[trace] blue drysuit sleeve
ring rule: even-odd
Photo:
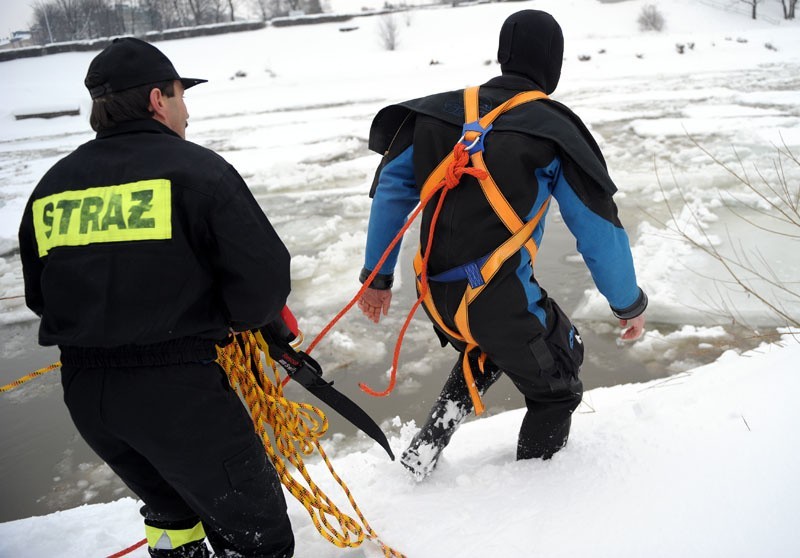
[[[419,202],[419,191],[415,183],[413,164],[413,146],[409,146],[406,150],[389,162],[381,171],[371,208],[368,229],[365,259],[365,268],[373,271],[385,250],[406,222],[407,217]],[[378,273],[392,275],[398,258],[401,243],[397,243]]]
[[[637,303],[640,298],[628,237],[625,230],[595,213],[582,202],[564,175],[561,161],[557,156],[547,169],[552,179],[552,195],[557,200],[564,222],[577,241],[577,250],[582,256],[600,293],[605,297],[613,309],[626,309]],[[597,195],[608,195],[603,192]]]

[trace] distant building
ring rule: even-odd
[[[33,44],[31,32],[27,31],[14,31],[9,38],[0,40],[0,50],[30,46]]]

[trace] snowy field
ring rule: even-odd
[[[751,301],[717,288],[722,273],[709,259],[665,231],[665,194],[683,221],[693,212],[720,251],[757,247],[785,282],[800,277],[799,241],[758,232],[725,209],[726,204],[751,217],[761,204],[697,147],[695,141],[724,162],[773,177],[778,145],[800,154],[800,23],[780,20],[780,2],[761,3],[762,21],[718,8],[726,1],[666,0],[657,3],[667,22],[663,33],[639,32],[636,19],[645,1],[539,0],[409,11],[399,15],[401,45],[392,53],[378,46],[377,17],[356,18],[344,24],[323,24],[157,43],[183,75],[211,80],[187,92],[190,140],[218,151],[241,172],[292,252],[293,292],[289,301],[306,333],[313,336],[357,289],[369,208],[368,187],[379,158],[365,149],[370,120],[387,103],[484,82],[500,72],[495,60],[497,32],[505,16],[521,8],[549,10],[563,26],[566,43],[561,83],[553,96],[578,112],[596,136],[620,190],[617,200],[632,241],[639,281],[650,297],[650,330],[642,341],[619,350],[635,362],[669,359],[673,380],[590,391],[578,414],[570,446],[549,463],[513,463],[514,438],[521,416],[516,410],[465,426],[457,435],[437,473],[425,485],[412,485],[398,465],[386,463],[375,449],[340,454],[335,461],[377,532],[411,558],[454,556],[764,556],[781,558],[800,555],[791,520],[800,499],[791,474],[799,469],[797,448],[785,443],[800,422],[787,397],[798,383],[796,342],[786,337],[784,350],[769,345],[739,358],[730,350],[719,363],[693,370],[700,353],[730,337],[726,319],[714,313],[720,295],[766,334],[780,324]],[[23,293],[15,232],[28,194],[50,165],[93,136],[88,126],[89,101],[81,80],[94,53],[71,53],[0,64],[0,299]],[[86,556],[113,553],[142,537],[134,501],[123,500],[0,525],[0,556]],[[319,348],[316,355],[344,389],[354,366],[375,370],[370,383],[379,386],[410,291],[409,241],[401,269],[400,302],[385,325],[375,330],[353,312]],[[413,391],[418,379],[448,365],[423,319],[410,328],[399,390]],[[606,304],[593,289],[562,292],[565,308],[613,344],[614,324]],[[298,539],[298,557],[374,556],[374,550],[340,552],[318,537],[301,507],[290,504]],[[35,320],[20,298],[0,300],[0,325],[14,332]],[[398,450],[414,431],[408,411],[387,427]],[[80,107],[81,117],[16,121],[13,115]],[[574,252],[553,257],[569,277],[586,273]],[[343,11],[359,11],[361,2],[330,2]],[[789,181],[800,181],[797,168],[785,167]]]

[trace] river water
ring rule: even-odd
[[[632,80],[598,103],[595,94],[608,84],[590,82],[566,92],[564,100],[580,114],[609,110],[621,115],[598,123],[594,129],[610,142],[603,148],[618,182],[630,192],[619,199],[622,220],[635,242],[638,222],[649,218],[643,210],[659,212],[654,203],[653,153],[662,162],[670,155],[686,153],[686,132],[659,134],[647,133],[654,121],[665,127],[687,115],[698,102],[714,105],[715,100],[704,97],[704,89],[715,87],[722,107],[741,100],[798,122],[797,103],[788,107],[779,92],[800,90],[797,70],[764,68],[747,72],[711,74],[696,82],[683,75],[658,81]],[[77,434],[62,403],[59,372],[52,372],[0,397],[0,495],[0,522],[90,503],[106,502],[130,493],[93,454]],[[394,419],[423,421],[456,357],[452,350],[441,348],[421,312],[408,331],[403,351],[397,388],[389,398],[368,398],[356,386],[363,380],[375,388],[385,387],[395,338],[413,298],[408,268],[400,270],[401,281],[389,316],[377,328],[353,311],[314,354],[338,388],[358,402],[391,434],[399,429]],[[306,185],[275,191],[264,188],[258,173],[245,177],[295,256],[320,260],[314,273],[299,273],[289,304],[313,336],[348,298],[336,274],[326,272],[324,253],[330,243],[347,241],[353,231],[363,231],[368,207],[364,192],[370,173],[360,166],[343,168],[331,165],[335,183],[315,186],[317,194],[297,195]],[[663,344],[647,351],[634,351],[617,341],[618,329],[609,311],[607,319],[576,321],[587,349],[582,375],[586,389],[665,377],[713,360],[729,348],[746,349],[760,342],[727,325],[723,334],[704,339],[691,336],[669,336],[682,326],[650,322],[647,328],[659,330]],[[583,262],[576,258],[574,240],[552,210],[536,269],[538,280],[568,313],[575,311],[592,282]],[[3,326],[0,336],[0,385],[57,360],[57,351],[36,346],[36,322],[30,321]],[[247,142],[245,130],[221,130],[214,127],[233,125],[224,119],[218,124],[193,120],[193,139],[236,159],[232,136]],[[331,427],[327,445],[333,454],[369,443],[340,418],[329,413]],[[486,396],[488,415],[523,406],[521,398],[509,381],[501,379]],[[727,148],[738,131],[696,130],[695,137],[711,148]],[[9,164],[43,157],[23,141],[4,149]],[[344,260],[351,287],[359,270],[363,240],[356,238]],[[677,171],[703,175],[696,154],[670,159]],[[250,117],[252,129],[274,130],[279,124],[266,115]],[[19,279],[19,258],[12,250],[2,256],[3,266]],[[302,119],[343,119],[341,112],[318,110],[297,116]],[[360,129],[366,129],[376,106],[368,105],[356,111]],[[344,159],[367,155],[363,139],[354,139]],[[79,140],[52,138],[64,153]],[[409,262],[416,242],[405,243],[401,261]],[[306,398],[300,388],[291,385],[286,389],[289,397]],[[336,159],[318,160],[320,176]],[[592,412],[590,395],[578,412]],[[740,98],[749,91],[761,100]]]
[[[129,494],[128,490],[90,450],[76,432],[61,399],[60,373],[56,371],[31,381],[0,398],[0,448],[0,492],[4,495],[0,521],[44,514],[85,503],[106,502]],[[398,430],[391,420],[396,416],[421,423],[457,356],[452,350],[439,347],[425,317],[420,314],[408,332],[402,355],[398,386],[390,397],[373,399],[359,391],[357,384],[363,380],[376,389],[386,385],[385,370],[389,369],[392,344],[414,295],[408,281],[397,292],[390,315],[377,329],[353,311],[337,329],[367,347],[381,342],[387,349],[382,356],[365,358],[363,364],[349,355],[338,354],[324,342],[315,354],[338,387],[365,408],[390,433]],[[586,346],[586,359],[582,373],[586,388],[644,381],[673,374],[676,370],[672,362],[653,355],[644,361],[632,355],[616,342],[617,331],[609,313],[608,322],[577,322]],[[591,281],[583,265],[564,255],[574,253],[574,240],[559,220],[551,219],[537,266],[537,276],[550,295],[571,311]],[[58,359],[58,350],[39,347],[35,342],[38,323],[28,322],[4,327],[0,347],[0,383],[6,383]],[[524,405],[521,397],[509,381],[502,378],[485,397],[489,415]],[[348,423],[332,413],[328,413],[333,454],[367,443]],[[731,339],[700,349],[696,340],[686,339],[684,347],[672,347],[685,357],[690,353],[696,363],[708,362],[733,345]],[[297,398],[306,398],[301,389],[290,385],[286,392]],[[273,209],[291,200],[273,197],[269,204]],[[676,327],[664,324],[649,324],[666,334]],[[409,241],[404,247],[403,258],[408,259],[415,244]],[[299,300],[294,309],[301,317],[307,309]],[[588,398],[583,411],[591,411],[591,403]],[[332,305],[328,317],[332,317],[337,309]]]

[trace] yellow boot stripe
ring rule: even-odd
[[[201,541],[206,537],[202,523],[198,522],[195,526],[189,529],[171,530],[145,525],[145,531],[148,544],[151,548],[170,549],[174,549],[192,542]],[[165,545],[165,535],[169,545]]]

